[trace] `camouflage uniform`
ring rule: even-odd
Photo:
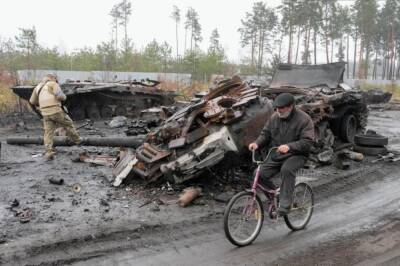
[[[30,99],[30,103],[33,105],[38,106],[43,117],[44,131],[44,143],[46,151],[46,156],[52,156],[55,152],[53,145],[54,132],[59,127],[63,127],[67,130],[67,135],[75,144],[79,144],[81,140],[70,117],[62,110],[61,101],[65,101],[66,97],[57,82],[48,77],[47,76],[39,85],[35,87]]]

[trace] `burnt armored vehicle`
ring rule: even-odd
[[[297,106],[310,115],[314,122],[320,140],[324,139],[324,135],[333,133],[337,138],[343,142],[353,143],[355,135],[365,130],[367,124],[368,110],[363,94],[360,90],[354,89],[343,82],[343,76],[345,69],[345,62],[318,65],[299,65],[283,64],[279,65],[277,70],[269,87],[262,90],[262,94],[273,100],[280,93],[285,92],[289,92],[295,95]]]
[[[295,95],[297,107],[308,113],[315,123],[316,141],[309,159],[317,163],[330,163],[337,149],[333,147],[339,143],[352,143],[357,132],[364,130],[367,122],[368,110],[360,91],[354,89],[343,83],[344,63],[336,63],[332,64],[312,66],[281,65],[277,71],[270,86],[266,88],[253,87],[237,77],[220,82],[198,101],[194,102],[179,110],[165,121],[158,127],[148,133],[143,144],[137,148],[135,152],[124,154],[114,168],[114,186],[119,186],[128,175],[139,177],[147,181],[154,181],[163,176],[177,183],[190,179],[208,170],[228,164],[233,168],[243,162],[239,155],[247,152],[247,145],[256,139],[265,123],[273,113],[272,100],[280,93],[289,92]]]
[[[152,80],[131,81],[112,83],[81,82],[73,81],[69,81],[60,85],[67,97],[65,104],[73,119],[78,120],[86,118],[93,119],[104,118],[108,118],[112,116],[126,115],[137,116],[140,114],[141,110],[153,107],[174,104],[174,97],[177,95],[173,92],[165,91],[160,88],[160,82]],[[12,88],[15,94],[28,101],[35,86],[17,86]]]
[[[180,109],[167,119],[159,126],[147,134],[145,142],[132,153],[128,153],[121,157],[114,170],[115,181],[113,186],[119,186],[128,175],[139,177],[149,182],[154,181],[163,176],[174,182],[179,183],[192,178],[216,166],[236,164],[234,159],[247,151],[247,145],[256,139],[262,128],[273,112],[272,104],[266,97],[260,97],[258,88],[253,88],[236,76],[231,79],[221,81],[209,90],[210,92],[197,101],[191,103]]]

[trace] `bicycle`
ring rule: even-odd
[[[264,221],[264,208],[259,193],[263,192],[267,200],[266,208],[268,216],[272,221],[277,221],[279,216],[277,212],[279,204],[279,194],[280,188],[274,189],[270,189],[259,183],[261,164],[264,162],[255,160],[255,152],[253,149],[252,154],[252,160],[257,166],[251,190],[242,191],[232,197],[227,206],[224,213],[224,229],[227,239],[233,244],[239,246],[245,246],[250,244],[256,239],[260,232]],[[293,196],[293,202],[289,214],[283,216],[286,225],[293,231],[301,230],[305,228],[309,222],[313,213],[314,201],[314,196],[311,188],[306,182],[300,182],[295,185]],[[275,147],[270,149],[265,160],[266,162],[274,149],[278,149]],[[249,228],[243,228],[249,225]]]

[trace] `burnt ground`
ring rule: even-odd
[[[368,158],[362,163],[352,163],[350,170],[341,171],[329,166],[308,173],[308,180],[314,189],[317,205],[308,230],[289,235],[283,223],[265,225],[262,233],[252,246],[237,250],[224,238],[222,226],[222,216],[225,203],[213,199],[224,191],[230,193],[241,188],[221,181],[214,182],[215,176],[210,175],[182,186],[172,186],[172,192],[165,183],[147,186],[139,180],[133,180],[131,184],[114,189],[110,184],[111,168],[70,161],[84,148],[80,147],[59,147],[56,159],[51,162],[44,162],[41,153],[44,149],[39,146],[13,146],[5,144],[4,139],[11,135],[42,135],[41,124],[37,119],[26,117],[27,131],[18,127],[19,134],[12,122],[18,118],[8,118],[7,125],[0,129],[2,144],[0,170],[0,264],[21,265],[87,264],[92,265],[150,265],[160,263],[171,265],[225,265],[229,264],[242,265],[293,265],[344,265],[369,262],[373,264],[396,261],[396,254],[400,254],[400,237],[398,233],[400,216],[398,205],[400,184],[396,177],[400,169],[400,163],[370,163],[373,158]],[[392,138],[389,147],[400,150],[400,126],[397,122],[400,117],[400,111],[377,111],[371,113],[368,127]],[[200,184],[203,188],[203,196],[185,209],[174,203],[183,187]],[[96,121],[93,130],[80,129],[82,135],[124,136],[123,129],[112,130],[102,121]],[[109,148],[84,147],[91,154],[116,154],[119,149]],[[22,224],[15,213],[28,207],[32,212],[32,220]],[[51,177],[64,179],[65,184],[56,186],[48,182]],[[71,190],[74,183],[79,183],[82,188],[77,194]],[[9,204],[16,198],[20,206],[11,209]]]

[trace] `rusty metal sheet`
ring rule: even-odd
[[[198,140],[208,135],[209,134],[209,130],[206,128],[201,127],[197,129],[196,129],[188,134],[186,139],[186,143],[189,144],[193,143]]]

